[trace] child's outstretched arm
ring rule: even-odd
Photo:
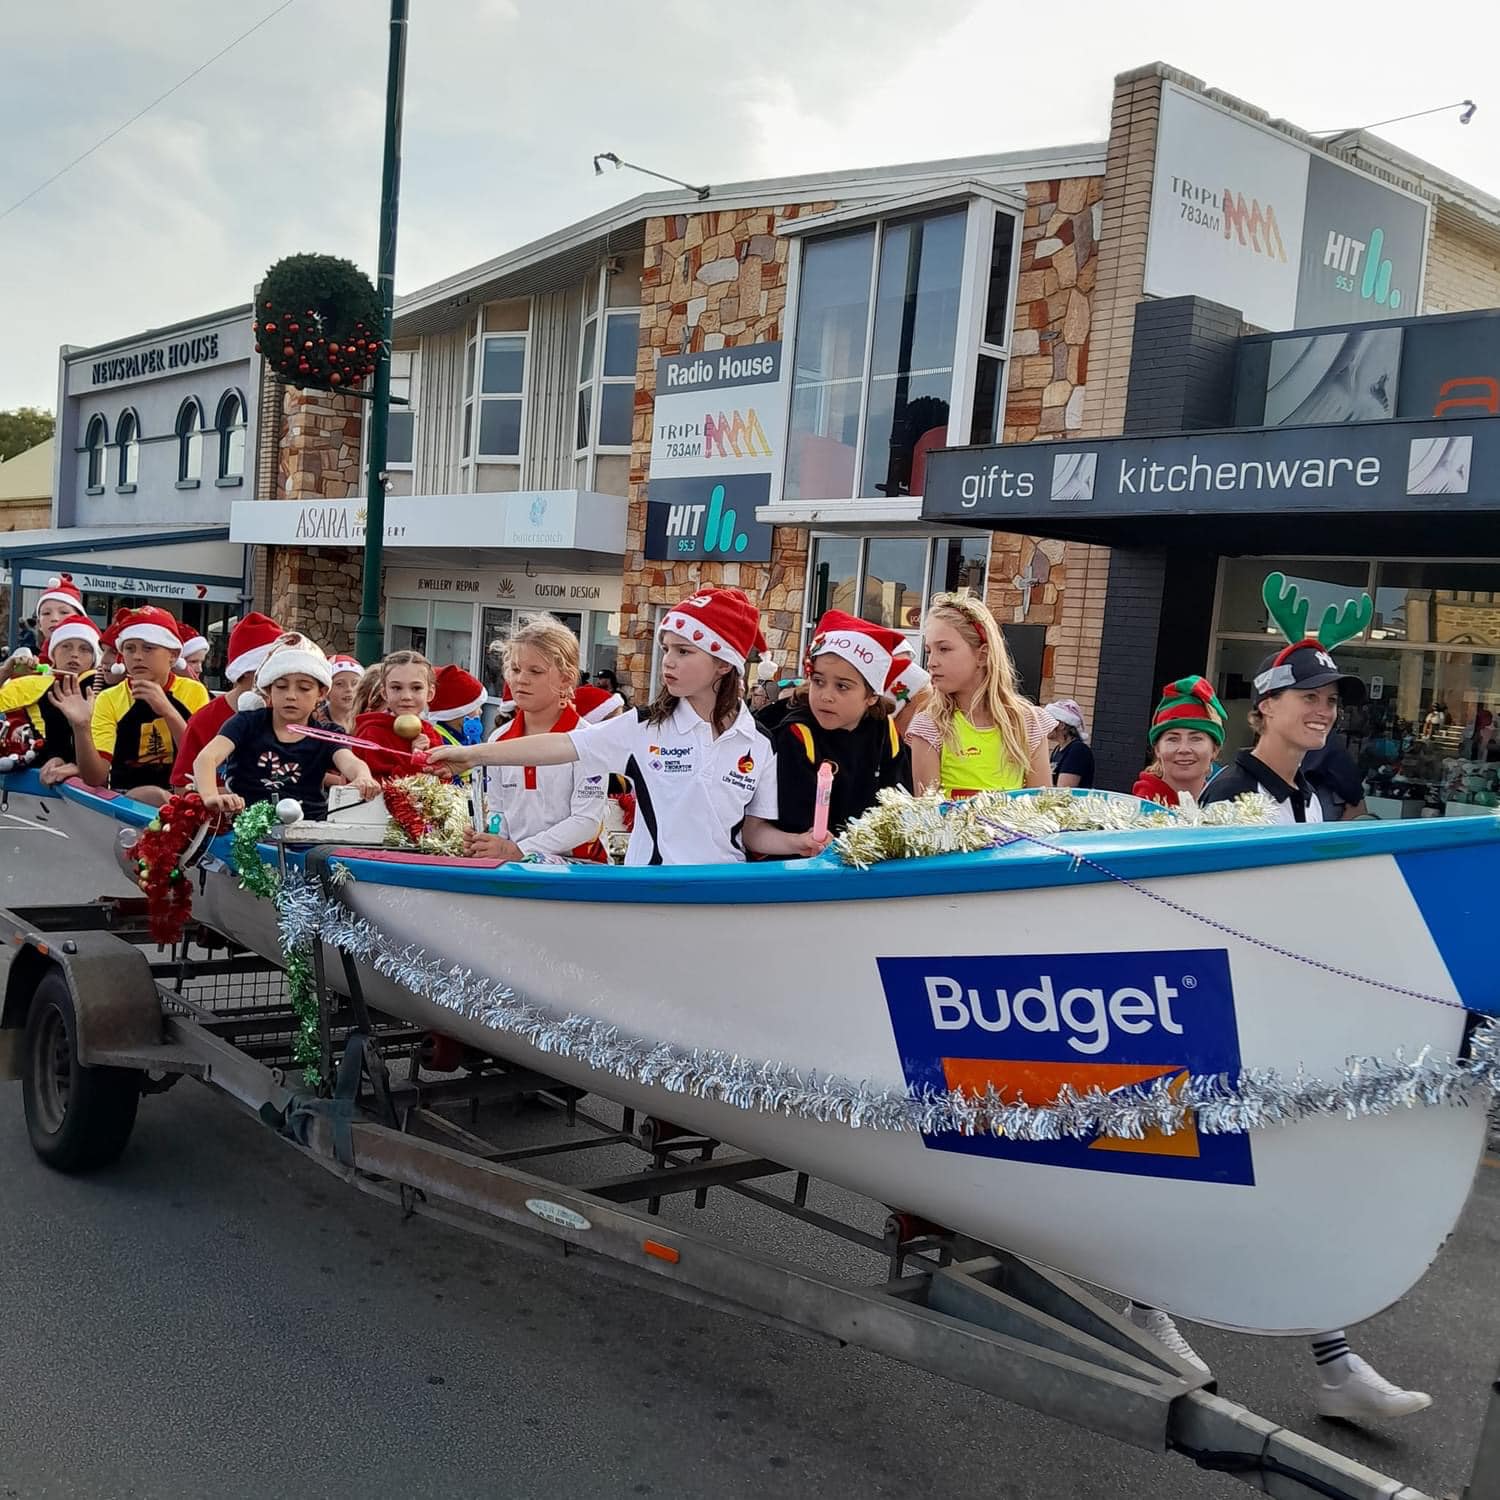
[[[801,833],[788,833],[776,827],[774,823],[758,817],[746,815],[742,836],[744,847],[753,852],[773,858],[811,858],[822,852],[831,839],[826,833],[820,838],[810,831]]]
[[[553,733],[473,745],[442,744],[427,754],[427,764],[432,765],[445,765],[454,770],[465,770],[478,765],[519,766],[541,766],[570,764],[579,758],[571,737],[565,733]]]
[[[194,760],[192,778],[193,784],[207,809],[212,812],[237,813],[244,810],[244,800],[226,789],[221,789],[218,783],[218,769],[236,748],[234,741],[222,735],[215,735]]]
[[[346,780],[367,801],[380,794],[380,787],[369,766],[349,748],[343,746],[333,755],[333,764]]]

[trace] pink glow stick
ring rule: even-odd
[[[403,756],[412,760],[419,769],[426,764],[426,752],[403,751],[347,734],[306,724],[294,724],[286,727],[308,737],[353,748],[364,748],[384,754]]]
[[[834,767],[830,762],[823,762],[818,766],[816,777],[815,809],[812,830],[814,838],[821,840],[827,838]]]

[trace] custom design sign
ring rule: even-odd
[[[1239,1074],[1240,1053],[1228,954],[1222,949],[1104,953],[879,958],[877,962],[907,1083],[915,1090],[986,1092],[991,1086],[1006,1098],[1035,1106],[1051,1103],[1065,1085],[1082,1094],[1094,1088],[1108,1091],[1196,1074]],[[1205,1135],[1190,1126],[1170,1136],[1148,1131],[1142,1141],[1108,1138],[1033,1143],[950,1131],[923,1136],[930,1149],[1008,1159],[1052,1167],[1250,1186],[1255,1182],[1249,1135]]]
[[[1198,294],[1241,310],[1249,324],[1269,330],[1380,320],[1412,313],[1419,309],[1429,211],[1426,202],[1170,83],[1163,83],[1145,271],[1145,292],[1159,296]]]

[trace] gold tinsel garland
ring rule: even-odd
[[[460,856],[464,853],[464,834],[470,823],[468,795],[465,787],[457,783],[440,781],[436,776],[422,774],[388,781],[384,787],[386,806],[390,815],[384,840],[386,847],[410,849],[429,854]]]
[[[1194,826],[1263,825],[1274,821],[1271,801],[1258,792],[1204,807],[1188,798],[1172,811],[1122,794],[1045,790],[1033,793],[983,792],[958,801],[946,801],[938,791],[916,797],[896,787],[880,790],[876,806],[847,825],[832,846],[846,863],[862,868],[888,860],[977,851],[1007,842],[1014,835],[1047,839],[1059,834],[1106,831],[1114,832]]]

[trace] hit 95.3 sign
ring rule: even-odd
[[[770,559],[771,527],[755,520],[756,507],[768,504],[771,474],[779,460],[786,427],[780,342],[765,343],[661,358],[657,366],[647,504],[646,559],[664,561],[701,560],[765,562]]]

